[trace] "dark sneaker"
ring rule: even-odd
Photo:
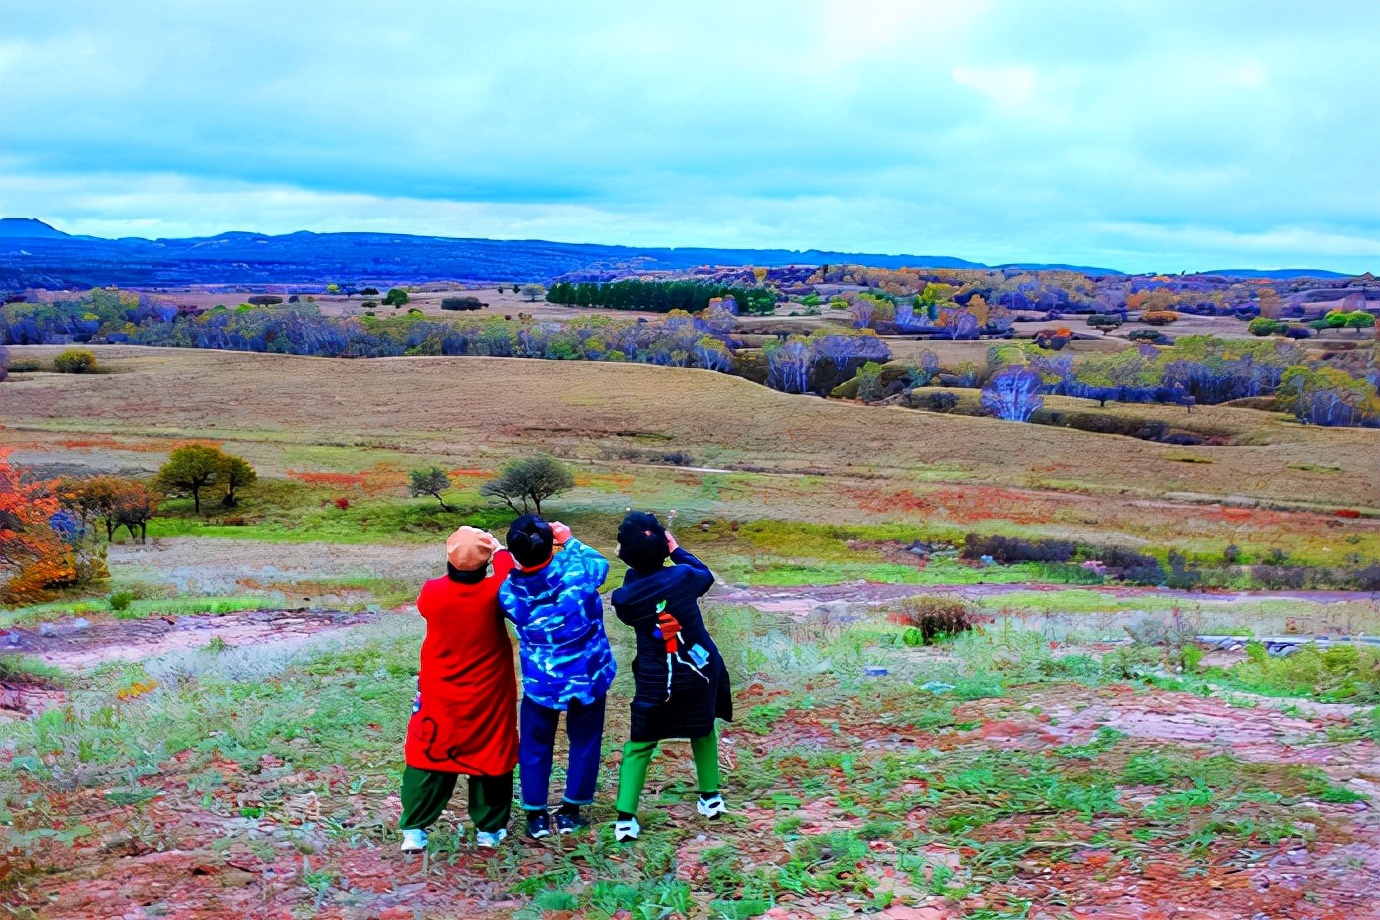
[[[572,834],[589,826],[589,821],[577,812],[572,814],[563,811],[557,813],[555,817],[555,825],[557,832],[561,835],[567,835]]]
[[[527,823],[527,834],[531,839],[538,840],[551,836],[552,831],[550,814],[546,811],[528,812]]]

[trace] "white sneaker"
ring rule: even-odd
[[[402,833],[401,851],[405,853],[420,853],[426,850],[428,842],[428,835],[424,829],[404,829]]]
[[[640,825],[635,817],[626,821],[622,820],[616,821],[614,829],[616,843],[637,840],[640,833]]]
[[[476,844],[479,848],[492,849],[497,848],[506,838],[508,833],[505,827],[493,832],[476,831]]]
[[[711,820],[715,820],[727,812],[727,807],[722,795],[716,794],[708,798],[700,797],[697,803],[697,810],[703,816]]]

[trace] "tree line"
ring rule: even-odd
[[[645,280],[633,278],[610,282],[557,282],[548,290],[546,298],[549,302],[574,306],[667,313],[676,310],[695,313],[708,309],[713,300],[732,298],[737,313],[749,315],[773,313],[777,299],[770,290],[686,280],[670,281]]]

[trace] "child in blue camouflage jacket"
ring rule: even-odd
[[[569,528],[558,522],[548,524],[535,515],[525,515],[514,522],[507,535],[508,548],[518,565],[500,590],[499,599],[505,615],[514,625],[519,642],[524,694],[520,707],[519,765],[521,794],[530,838],[541,839],[553,830],[547,804],[555,738],[560,712],[565,711],[569,753],[565,794],[555,820],[556,831],[564,835],[588,825],[579,808],[593,801],[600,759],[607,693],[617,669],[604,626],[600,589],[609,571],[609,562],[596,551],[570,536]]]

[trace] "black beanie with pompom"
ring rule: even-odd
[[[552,557],[554,540],[551,526],[536,515],[524,515],[513,522],[507,533],[507,547],[519,565],[524,568],[530,568],[544,564]]]

